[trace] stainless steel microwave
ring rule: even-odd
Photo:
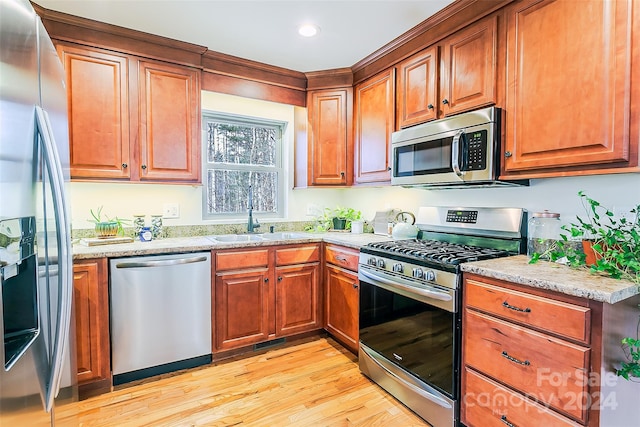
[[[528,180],[510,181],[498,181],[500,166],[500,154],[501,120],[502,110],[496,107],[489,107],[483,109],[467,112],[397,131],[392,134],[392,173],[391,184],[408,187],[422,187],[445,188],[464,186],[528,185]]]

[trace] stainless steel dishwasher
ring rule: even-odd
[[[211,362],[211,261],[209,252],[133,257],[110,260],[110,314],[113,381],[115,385],[171,371],[193,367]]]

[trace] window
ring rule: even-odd
[[[220,113],[204,111],[202,121],[205,152],[203,158],[203,219],[216,219],[245,217],[248,210],[250,188],[252,189],[253,211],[259,217],[283,217],[284,178],[282,156],[283,136],[286,123],[256,118],[231,115]]]

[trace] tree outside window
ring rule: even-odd
[[[204,112],[202,121],[204,142],[203,171],[203,182],[205,186],[203,193],[203,219],[213,219],[239,217],[243,218],[247,214],[249,187],[253,188],[253,202],[254,214],[270,217],[283,216],[283,195],[282,139],[286,123],[213,112]]]

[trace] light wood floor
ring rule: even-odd
[[[190,370],[183,373],[130,386],[71,405],[67,410],[78,412],[79,426],[323,426],[429,426],[425,422],[360,373],[354,356],[330,338],[317,337],[298,343],[276,348],[257,354]]]

